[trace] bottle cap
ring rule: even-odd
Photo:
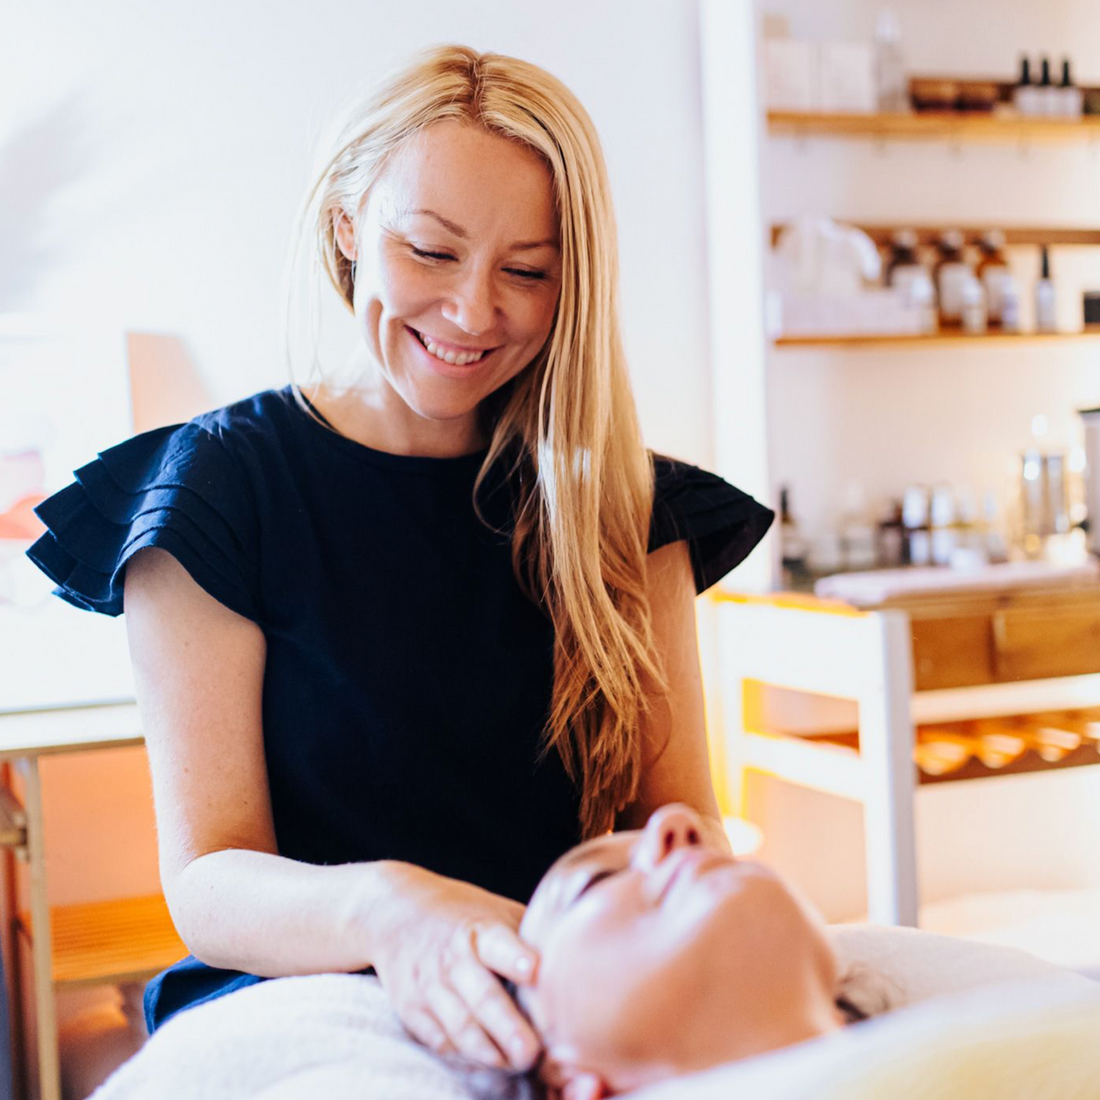
[[[917,232],[910,228],[900,228],[893,231],[890,239],[892,244],[899,248],[912,250],[916,248],[919,240]]]
[[[1025,55],[1021,57],[1020,76],[1019,85],[1031,85],[1030,61],[1028,57]]]
[[[939,239],[941,246],[947,249],[954,250],[961,250],[964,244],[964,238],[962,232],[957,229],[946,229],[941,232]]]
[[[1050,267],[1048,246],[1042,244],[1041,249],[1041,278],[1045,280],[1050,278]]]
[[[1041,60],[1041,69],[1040,84],[1043,86],[1049,86],[1051,82],[1050,63],[1048,58],[1044,57]]]
[[[985,229],[980,238],[980,243],[983,249],[990,252],[999,251],[1005,246],[1005,235],[1002,230],[995,228]]]

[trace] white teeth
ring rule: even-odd
[[[484,352],[464,353],[458,353],[440,348],[429,339],[418,333],[419,340],[427,350],[436,357],[452,365],[465,365],[478,361],[483,356]]]

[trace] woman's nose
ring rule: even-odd
[[[470,335],[477,336],[490,331],[494,326],[495,304],[491,277],[471,270],[456,286],[450,301],[443,311],[445,318]]]
[[[673,852],[681,848],[702,844],[702,822],[696,811],[684,804],[674,803],[661,807],[650,816],[634,854],[634,862],[644,869],[655,867]]]

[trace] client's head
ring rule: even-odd
[[[540,962],[535,984],[521,992],[521,1002],[545,1041],[544,1077],[570,1100],[590,1100],[802,1041],[839,1027],[845,1021],[837,1005],[837,965],[820,920],[770,869],[705,845],[701,821],[692,809],[674,803],[655,812],[643,830],[610,834],[582,844],[559,859],[541,880],[521,924],[521,935],[539,950]]]

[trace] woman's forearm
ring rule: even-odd
[[[229,849],[201,855],[176,875],[168,898],[174,923],[190,952],[210,966],[270,977],[329,972],[354,972],[370,966],[402,865],[386,861],[337,865],[311,865],[257,850]]]

